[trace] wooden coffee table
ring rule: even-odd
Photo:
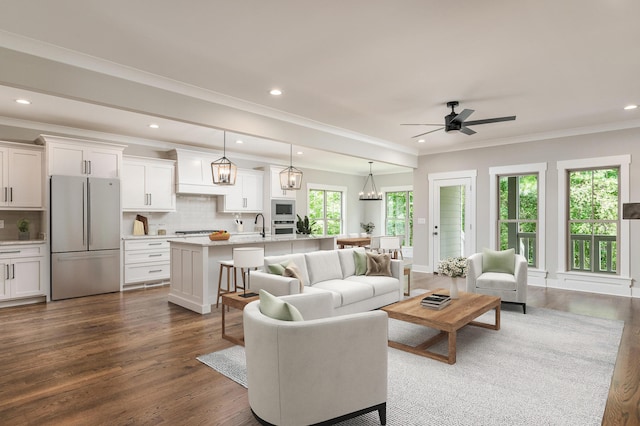
[[[247,304],[255,300],[259,300],[259,296],[250,297],[246,298],[242,297],[242,293],[235,292],[233,293],[226,293],[221,295],[222,305],[222,321],[221,325],[222,333],[222,338],[238,345],[244,346],[244,336],[234,336],[226,334],[225,313],[225,307],[232,307],[243,311]]]
[[[391,347],[451,364],[456,363],[456,341],[457,331],[467,325],[472,325],[495,330],[500,330],[500,297],[477,294],[473,293],[459,292],[459,299],[452,300],[450,304],[441,310],[434,310],[421,306],[420,302],[427,295],[431,293],[449,294],[448,290],[436,289],[436,290],[381,308],[382,310],[387,312],[390,318],[396,319],[440,330],[439,334],[416,346],[412,346],[389,340],[388,344]],[[441,341],[448,337],[448,354],[444,355],[429,351],[428,348]],[[495,324],[490,324],[472,320],[493,309],[495,310]]]

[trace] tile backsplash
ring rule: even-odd
[[[218,199],[216,196],[198,195],[177,195],[176,200],[176,212],[127,212],[123,213],[122,230],[122,235],[132,235],[134,221],[137,214],[147,217],[150,229],[155,226],[161,229],[166,229],[167,233],[171,234],[177,231],[207,229],[223,229],[233,233],[237,232],[234,214],[217,212]],[[253,232],[255,213],[241,215],[244,225],[243,232]]]
[[[24,218],[29,221],[29,225],[30,239],[41,239],[40,236],[43,216],[45,213],[41,211],[16,211],[4,210],[0,212],[0,220],[4,220],[4,228],[0,228],[0,241],[9,241],[18,240],[18,236],[19,232],[17,226],[17,221]]]

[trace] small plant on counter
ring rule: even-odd
[[[366,223],[366,224],[361,222],[361,227],[367,234],[371,234],[371,232],[375,229],[375,225],[371,222]]]
[[[297,222],[296,224],[297,228],[296,233],[299,234],[308,235],[312,234],[313,230],[312,228],[316,225],[316,221],[309,221],[308,215],[307,217],[306,214],[303,220],[298,214],[297,216]]]
[[[19,232],[28,232],[29,230],[29,221],[25,218],[24,218],[17,221],[17,225]]]

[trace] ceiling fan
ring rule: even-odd
[[[453,109],[460,104],[458,101],[449,101],[446,106],[451,108],[451,113],[445,116],[445,120],[444,127],[429,131],[413,136],[413,138],[419,137],[431,133],[442,130],[448,132],[456,130],[468,135],[476,134],[476,132],[468,127],[468,126],[515,120],[517,116],[510,116],[470,121],[464,121],[475,111],[470,109],[465,109],[458,114]],[[400,125],[414,125],[437,126],[442,126],[442,124],[412,123]]]

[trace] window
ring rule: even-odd
[[[343,191],[339,190],[319,189],[310,189],[308,191],[308,214],[310,221],[316,221],[313,228],[313,233],[319,235],[341,235],[344,212],[343,214]]]
[[[498,176],[498,238],[500,250],[514,248],[516,253],[523,255],[528,261],[529,266],[537,267],[538,219],[538,174],[533,174]]]
[[[568,241],[569,269],[576,271],[618,274],[618,266],[619,194],[619,167],[613,167],[603,168],[567,171],[568,187],[568,217],[567,228],[569,232]]]
[[[394,191],[390,192],[385,192],[385,235],[403,235],[405,240],[401,241],[401,246],[413,246],[413,191]]]

